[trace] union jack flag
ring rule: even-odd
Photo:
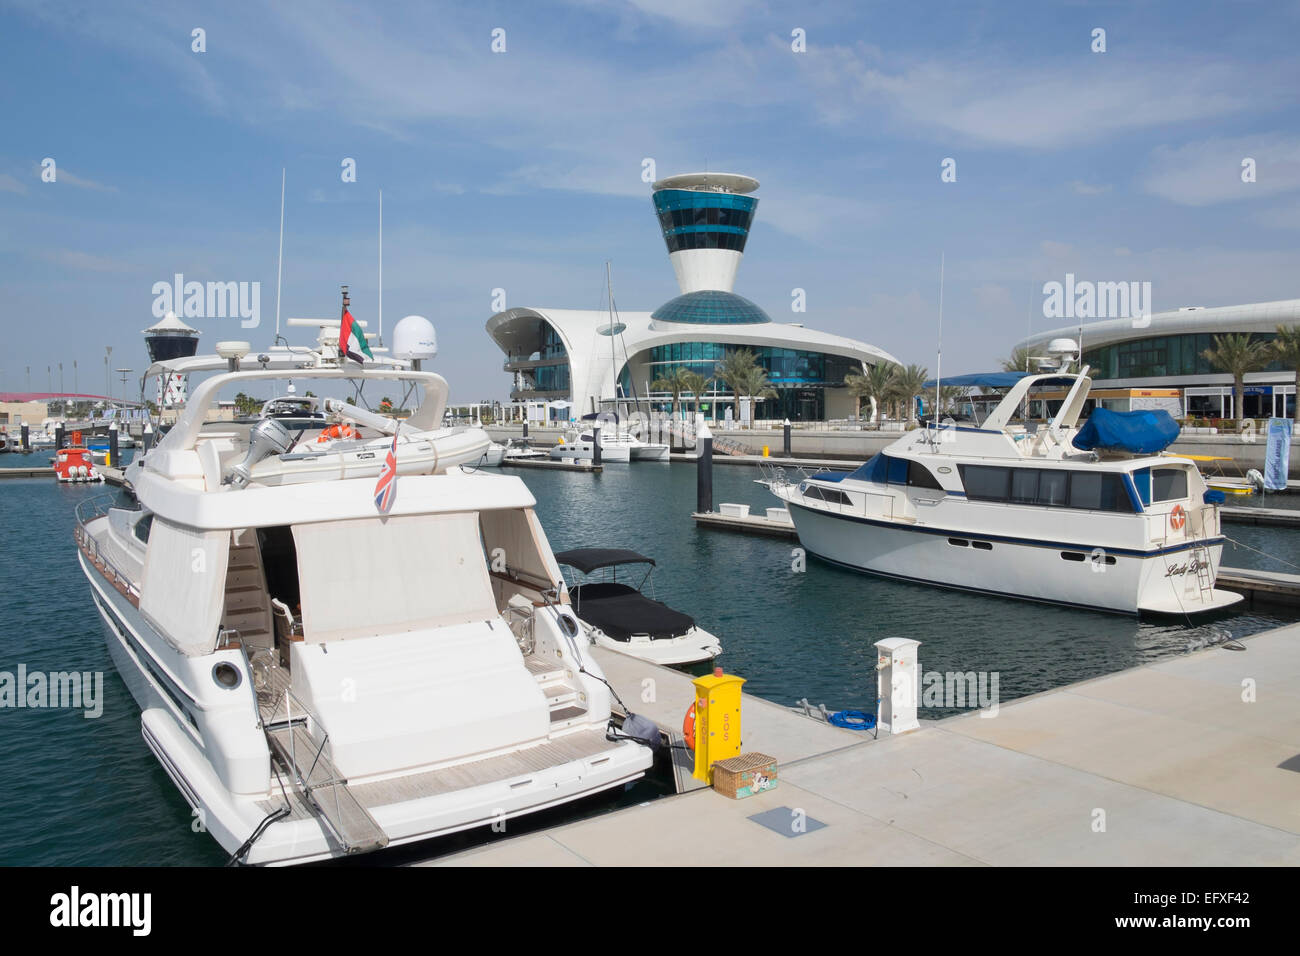
[[[380,513],[387,514],[391,509],[395,499],[397,482],[397,468],[396,455],[398,435],[399,431],[395,430],[392,444],[388,452],[375,488],[375,506]]]

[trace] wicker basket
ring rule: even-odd
[[[777,761],[772,757],[757,752],[741,755],[714,763],[712,769],[713,780],[712,785],[715,790],[733,799],[741,799],[777,787]]]

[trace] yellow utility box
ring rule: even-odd
[[[693,776],[707,783],[711,782],[712,767],[716,762],[738,756],[741,749],[741,688],[746,679],[731,675],[725,675],[719,666],[712,675],[693,679],[695,691],[695,762]]]
[[[770,446],[765,445],[762,450],[762,454],[764,458],[770,457]]]

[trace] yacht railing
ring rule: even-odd
[[[124,571],[105,553],[94,536],[89,533],[86,526],[90,522],[107,515],[119,502],[115,492],[92,497],[80,503],[75,510],[74,538],[79,549],[86,558],[113,586],[118,592],[135,606],[139,606],[140,595],[132,578]]]

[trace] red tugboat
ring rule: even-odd
[[[82,446],[82,436],[80,432],[73,432],[71,446],[59,450],[55,458],[54,467],[57,480],[61,482],[88,482],[103,481],[103,476],[93,463],[90,450]]]

